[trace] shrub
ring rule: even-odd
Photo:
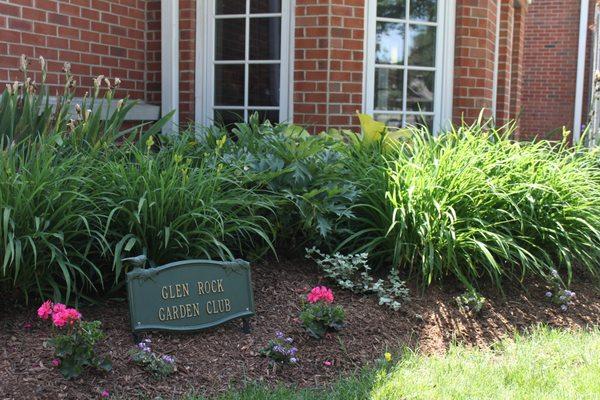
[[[115,256],[115,274],[118,281],[122,272],[121,259],[125,253],[146,254],[149,259],[157,263],[163,263],[186,258],[209,258],[232,259],[255,248],[262,249],[270,245],[270,225],[264,215],[270,212],[271,204],[267,199],[240,185],[234,178],[229,166],[221,164],[213,168],[201,162],[192,166],[180,155],[167,150],[156,153],[124,146],[120,155],[99,165],[93,193],[100,193],[102,200],[99,206],[107,217],[106,235]]]
[[[327,243],[335,236],[334,227],[338,219],[350,217],[349,208],[356,195],[356,190],[352,178],[345,172],[344,161],[346,146],[335,138],[328,135],[310,135],[301,127],[283,124],[273,126],[267,121],[260,124],[257,113],[246,123],[236,123],[230,133],[225,129],[217,127],[202,128],[198,134],[188,132],[176,140],[189,144],[192,140],[198,145],[185,147],[198,159],[211,160],[215,164],[223,163],[237,167],[237,175],[246,186],[257,188],[262,196],[271,198],[276,206],[276,218],[273,222],[280,240],[288,248],[297,248],[307,243]]]
[[[500,288],[504,278],[521,279],[527,275],[547,276],[556,263],[570,280],[574,262],[579,262],[592,274],[597,275],[600,257],[600,173],[589,153],[581,148],[569,148],[566,142],[555,144],[544,141],[533,143],[520,143],[509,140],[510,132],[496,131],[481,124],[459,128],[434,137],[424,129],[414,129],[411,141],[382,156],[383,161],[371,162],[360,154],[348,160],[355,176],[364,177],[360,185],[361,197],[352,209],[357,218],[348,221],[350,231],[354,232],[339,246],[355,252],[367,252],[377,265],[390,265],[418,276],[425,285],[454,275],[468,287],[476,286],[485,275]]]
[[[24,296],[36,291],[42,296],[68,300],[72,291],[86,288],[94,288],[102,274],[95,264],[94,257],[107,251],[100,225],[103,218],[96,206],[99,199],[84,189],[90,186],[92,177],[89,159],[84,155],[75,153],[61,156],[56,149],[58,145],[47,140],[41,139],[34,142],[17,144],[3,151],[0,160],[0,257],[2,264],[0,271],[0,282],[6,290],[13,287],[21,291]]]

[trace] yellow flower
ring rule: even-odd
[[[387,352],[384,355],[385,359],[387,362],[391,362],[392,358],[392,357],[391,353]]]

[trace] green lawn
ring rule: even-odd
[[[540,329],[529,335],[518,336],[513,340],[506,340],[486,350],[470,349],[459,346],[452,347],[447,355],[428,357],[412,353],[405,353],[398,364],[388,371],[384,368],[367,372],[356,378],[341,381],[327,391],[282,389],[270,390],[258,387],[251,387],[240,393],[233,393],[223,396],[218,400],[283,400],[296,399],[300,400],[397,399],[592,399],[600,399],[600,331],[572,333],[546,329]]]

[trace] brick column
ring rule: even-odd
[[[196,30],[196,0],[180,0],[180,22],[180,41],[179,46],[180,52],[179,69],[180,67],[179,100],[180,124],[183,128],[189,123],[194,123],[195,111],[195,73],[196,69],[195,62],[195,48],[196,42],[195,38]]]
[[[295,55],[294,76],[294,122],[304,126],[311,132],[316,133],[331,127],[342,128],[356,126],[355,112],[362,109],[364,46],[364,22],[365,0],[297,0],[296,5]]]
[[[463,118],[468,124],[478,117],[482,108],[486,108],[485,117],[491,117],[494,91],[493,89],[494,81],[495,53],[497,0],[458,0],[457,3],[454,86],[454,105],[453,116],[454,122],[459,123]]]

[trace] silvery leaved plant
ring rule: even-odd
[[[409,289],[405,286],[405,282],[400,279],[398,270],[392,269],[388,275],[387,280],[379,279],[376,282],[370,273],[371,269],[368,263],[368,253],[361,253],[345,255],[338,253],[331,255],[324,254],[314,247],[306,250],[306,258],[314,261],[323,271],[326,277],[334,281],[338,286],[356,293],[373,293],[377,295],[379,300],[379,304],[387,306],[396,311],[400,309],[402,305],[409,297]]]
[[[549,275],[548,280],[552,287],[551,289],[545,293],[546,298],[547,298],[555,304],[559,306],[562,311],[567,311],[569,306],[573,306],[573,301],[576,295],[573,291],[566,289],[564,284],[557,270],[552,268]]]
[[[474,290],[468,290],[461,295],[456,297],[455,300],[459,308],[463,310],[474,314],[478,314],[484,307],[486,302],[486,298],[482,296]]]

